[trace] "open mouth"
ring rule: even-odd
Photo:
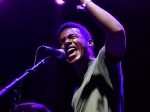
[[[77,48],[75,47],[72,47],[68,48],[67,52],[67,56],[70,57],[74,56],[76,54],[77,50]]]

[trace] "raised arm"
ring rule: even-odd
[[[105,46],[106,50],[106,52],[111,60],[111,61],[116,63],[116,62],[120,61],[120,60],[123,55],[125,51],[126,45],[126,38],[124,29],[122,25],[110,14],[94,3],[93,2],[89,2],[87,5],[86,9],[86,13],[87,11],[97,23],[100,27],[107,35]],[[81,2],[82,3],[85,1]]]
[[[91,1],[90,3],[89,1],[86,7],[86,9],[85,11],[90,14],[90,15],[96,22],[101,29],[105,32],[107,36],[105,45],[106,51],[107,54],[111,61],[115,63],[119,62],[124,54],[126,46],[126,39],[125,32],[123,27],[113,16],[103,9]],[[64,0],[70,2],[71,1],[77,4],[81,4],[85,3],[86,0]]]

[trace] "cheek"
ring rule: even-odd
[[[80,51],[83,55],[84,54],[87,52],[88,46],[84,43],[80,43],[78,44],[79,46]]]
[[[59,47],[62,49],[65,49],[65,46],[63,45]]]
[[[88,44],[84,41],[80,41],[78,42],[80,46],[82,49],[86,49],[88,46]]]

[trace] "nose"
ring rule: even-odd
[[[66,39],[65,42],[65,46],[67,46],[71,44],[72,42],[72,40],[70,39]]]

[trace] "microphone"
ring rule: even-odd
[[[50,54],[54,54],[58,57],[57,58],[61,59],[65,57],[65,51],[62,49],[58,49],[51,47],[47,47],[49,46],[42,45],[41,47],[45,48]]]

